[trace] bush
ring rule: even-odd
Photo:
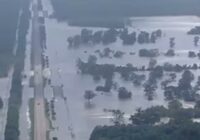
[[[158,49],[153,49],[149,50],[145,49],[140,49],[139,52],[139,56],[142,57],[155,57],[159,55],[159,53]]]
[[[120,87],[118,91],[118,95],[119,99],[127,99],[132,97],[132,93],[128,91],[127,90],[125,87]]]
[[[165,54],[165,56],[169,56],[170,57],[175,56],[175,51],[173,49],[169,49]]]
[[[188,57],[192,58],[195,57],[196,57],[196,56],[195,52],[191,51],[188,52]]]

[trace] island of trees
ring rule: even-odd
[[[122,80],[132,82],[134,86],[143,86],[145,95],[148,100],[153,100],[155,96],[158,85],[158,81],[161,81],[164,74],[169,72],[169,78],[161,82],[161,86],[164,91],[164,95],[167,100],[182,99],[186,101],[197,101],[200,97],[198,94],[200,82],[198,81],[194,87],[191,83],[194,79],[194,76],[191,70],[196,70],[200,68],[197,64],[189,65],[178,65],[180,64],[173,65],[169,63],[165,63],[161,66],[156,64],[157,63],[155,59],[151,59],[148,67],[143,66],[141,67],[134,67],[131,63],[124,66],[117,66],[113,64],[97,64],[97,57],[92,55],[88,58],[88,62],[83,62],[80,58],[77,63],[80,74],[84,74],[91,75],[95,81],[100,81],[98,80],[104,79],[106,84],[97,86],[96,89],[97,92],[110,92],[111,90],[116,88],[116,84],[113,80],[115,73],[120,73]],[[118,94],[120,99],[124,99],[131,98],[132,93],[125,88],[121,86],[118,90]],[[169,84],[174,81],[176,77],[176,73],[183,73],[179,81],[177,86],[171,85]],[[149,73],[148,80],[144,74],[137,74],[138,71],[143,72],[147,71]]]
[[[145,31],[141,31],[138,35],[134,31],[130,33],[129,32],[127,28],[125,28],[118,30],[114,28],[110,28],[110,29],[103,31],[97,31],[93,33],[93,31],[88,29],[82,29],[81,33],[80,35],[76,35],[67,39],[70,48],[77,48],[81,46],[82,45],[91,45],[100,44],[107,45],[113,43],[117,41],[117,38],[120,38],[122,41],[124,45],[132,45],[136,43],[136,42],[140,44],[151,43],[156,43],[157,39],[161,38],[162,34],[162,32],[159,28],[159,30],[156,30],[150,33]]]

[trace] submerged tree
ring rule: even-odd
[[[84,96],[85,99],[89,101],[88,102],[90,102],[90,100],[94,98],[96,95],[93,91],[89,90],[86,90]]]
[[[114,123],[114,125],[120,125],[124,124],[125,120],[124,119],[124,114],[126,113],[119,111],[121,110],[111,110],[113,117],[111,120],[112,123]]]

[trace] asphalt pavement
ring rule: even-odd
[[[42,71],[42,57],[41,59],[42,52],[42,48],[40,42],[40,34],[39,27],[40,25],[38,21],[38,16],[39,18],[38,12],[39,14],[38,7],[38,2],[37,0],[33,0],[33,4],[32,11],[33,9],[32,22],[32,47],[33,59],[34,77],[34,131],[34,136],[33,134],[34,140],[46,140],[47,128],[45,112],[45,107],[44,92]]]

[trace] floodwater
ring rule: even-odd
[[[64,132],[58,134],[59,139],[63,140],[69,136],[68,130],[67,126],[72,126],[74,134],[76,135],[76,139],[88,140],[91,132],[96,125],[106,125],[111,124],[110,120],[111,116],[109,113],[105,113],[102,109],[119,109],[127,114],[127,116],[134,113],[138,107],[145,108],[155,105],[166,105],[162,92],[159,88],[157,91],[157,95],[153,101],[149,101],[144,97],[143,88],[141,87],[135,88],[132,83],[126,82],[120,79],[120,77],[116,75],[115,80],[119,85],[127,87],[133,94],[132,99],[125,101],[120,101],[117,96],[117,92],[113,90],[111,93],[99,94],[91,101],[91,105],[89,107],[83,96],[85,90],[94,90],[97,85],[103,85],[104,81],[103,80],[98,83],[94,82],[91,76],[80,75],[77,73],[76,60],[79,58],[86,61],[89,55],[93,54],[95,55],[94,51],[98,49],[101,50],[108,47],[114,50],[120,50],[126,53],[121,59],[113,58],[102,58],[98,57],[97,63],[113,63],[116,65],[125,65],[129,62],[135,66],[149,65],[149,58],[138,58],[138,50],[142,48],[159,48],[161,54],[165,53],[169,48],[169,37],[175,37],[176,46],[175,47],[176,56],[171,58],[162,55],[156,58],[159,65],[168,62],[175,64],[192,64],[199,61],[197,57],[192,59],[187,57],[189,50],[199,51],[199,47],[194,47],[193,42],[193,36],[189,36],[185,33],[193,27],[200,24],[200,18],[193,16],[184,16],[182,17],[150,17],[132,18],[133,25],[129,28],[130,30],[141,31],[141,30],[148,31],[152,31],[161,28],[165,35],[155,44],[150,44],[142,45],[136,44],[133,46],[123,46],[120,40],[108,46],[97,45],[92,47],[90,46],[85,46],[78,49],[68,49],[67,38],[80,33],[82,27],[72,27],[65,23],[60,23],[53,19],[46,19],[47,47],[46,53],[49,57],[51,73],[52,85],[63,85],[64,94],[67,98],[67,104],[69,111],[67,115],[64,113],[67,113],[65,104],[60,102],[61,98],[57,99],[55,105],[57,114],[59,119],[56,121],[58,126]],[[52,9],[47,0],[44,0],[44,5],[50,14]],[[106,29],[88,27],[88,29],[97,30],[104,30]],[[130,52],[136,52],[136,55],[129,55]],[[87,50],[87,53],[83,52]],[[70,118],[67,117],[68,114]]]
[[[22,100],[22,103],[20,109],[19,129],[20,131],[19,139],[22,140],[28,140],[30,139],[31,129],[31,123],[29,113],[29,101],[32,97],[33,99],[33,88],[29,87],[29,80],[31,76],[31,71],[30,73],[31,67],[30,59],[31,49],[31,23],[30,21],[30,25],[27,36],[26,37],[27,42],[26,46],[25,59],[25,65],[23,74],[27,77],[22,80],[23,89]]]
[[[105,46],[101,45],[91,46],[85,46],[78,49],[68,49],[67,39],[69,36],[73,36],[80,33],[82,27],[72,27],[63,22],[58,22],[54,19],[50,18],[46,18],[45,25],[46,25],[47,43],[47,49],[45,53],[49,58],[52,84],[50,85],[56,86],[63,85],[64,95],[67,99],[66,103],[61,97],[56,97],[55,102],[56,120],[52,121],[56,130],[49,134],[52,136],[56,136],[61,140],[71,139],[71,133],[72,131],[75,135],[74,139],[80,140],[88,140],[93,128],[98,125],[107,125],[111,124],[110,118],[112,118],[111,114],[103,111],[103,109],[119,109],[125,113],[127,118],[131,114],[135,113],[136,109],[140,107],[144,109],[156,105],[167,105],[166,101],[164,99],[163,92],[159,87],[155,98],[153,101],[149,101],[145,98],[142,87],[134,87],[132,83],[123,81],[117,74],[113,80],[118,83],[119,86],[124,86],[133,93],[132,99],[124,101],[120,101],[115,90],[105,94],[97,93],[97,96],[92,100],[90,106],[83,96],[85,90],[95,90],[96,86],[105,84],[103,79],[99,83],[94,82],[91,76],[81,75],[77,73],[76,60],[80,58],[85,61],[87,60],[89,55],[93,54],[96,55],[94,51],[98,49],[102,51],[104,48],[108,47],[114,50],[120,50],[126,53],[121,59],[115,58],[101,58],[97,55],[98,59],[97,63],[105,64],[106,63],[118,65],[125,65],[129,62],[135,66],[149,65],[149,58],[142,58],[138,57],[138,50],[142,48],[159,48],[161,55],[157,57],[158,64],[162,64],[166,62],[169,62],[173,64],[189,64],[198,63],[198,58],[187,58],[188,50],[193,50],[197,52],[199,51],[199,47],[194,47],[193,42],[193,36],[189,36],[185,33],[193,27],[200,24],[200,18],[193,16],[183,16],[181,17],[151,17],[131,18],[133,25],[128,29],[131,31],[152,31],[161,28],[165,35],[155,44],[146,44],[144,45],[136,44],[132,46],[123,46],[121,41],[119,40],[115,43]],[[163,55],[169,48],[169,37],[175,37],[176,46],[175,47],[176,56],[170,58]],[[52,8],[48,0],[43,0],[44,9],[48,11],[49,15],[53,13]],[[50,86],[48,86],[45,91],[45,95],[50,100],[53,94]],[[89,27],[87,28],[95,31],[100,30],[106,30],[103,28],[95,28]],[[25,102],[24,106],[26,106],[30,94],[24,97]],[[25,87],[24,92],[29,93],[29,89]],[[135,55],[129,55],[130,52],[135,52]],[[27,50],[27,57],[31,52]],[[24,117],[28,113],[22,113]],[[27,123],[25,127],[29,127],[29,123]],[[194,73],[198,75],[199,70]],[[24,69],[28,71],[29,67]],[[24,111],[28,109],[24,107]],[[180,77],[181,73],[177,75]],[[26,60],[29,60],[28,56]],[[27,61],[26,65],[29,65]]]
[[[0,139],[4,139],[4,134],[6,123],[7,118],[8,102],[9,97],[10,93],[11,86],[12,80],[13,69],[12,67],[8,74],[8,77],[2,78],[0,78],[0,92],[1,90],[0,97],[2,98],[4,105],[2,109],[0,111]]]

